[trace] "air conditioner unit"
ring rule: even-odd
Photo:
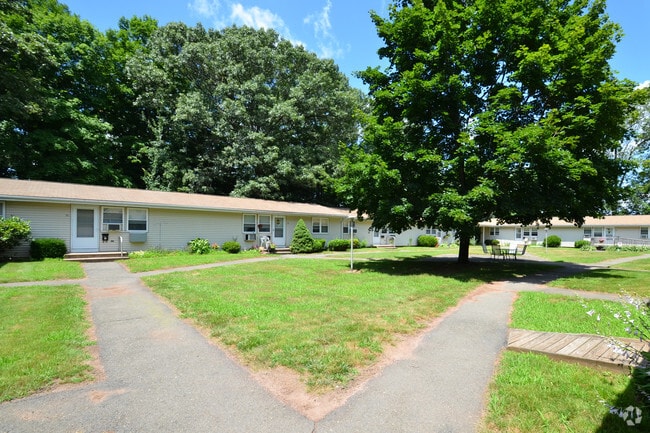
[[[121,231],[122,227],[122,225],[118,223],[114,223],[116,224],[103,224],[103,230],[101,231]]]
[[[256,239],[256,234],[246,234],[245,236],[245,240],[248,241],[255,241]]]

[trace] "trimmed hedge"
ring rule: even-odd
[[[591,246],[591,242],[587,240],[579,240],[575,242],[574,247],[579,249],[583,249],[590,248]]]
[[[241,250],[241,245],[236,241],[227,241],[225,242],[224,242],[222,246],[221,245],[222,250],[232,254],[236,254],[240,252]]]
[[[36,260],[41,260],[47,258],[63,258],[67,251],[66,243],[63,240],[54,238],[42,238],[38,239],[34,239],[30,245],[30,256]]]
[[[555,235],[550,235],[545,240],[543,244],[545,246],[552,247],[552,248],[561,246],[561,239],[559,236]]]
[[[418,236],[417,241],[417,246],[428,247],[436,247],[439,245],[439,241],[437,237],[432,235],[427,235],[426,234]]]

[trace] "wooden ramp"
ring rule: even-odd
[[[627,370],[631,366],[642,366],[643,358],[629,351],[625,352],[617,348],[608,338],[596,335],[584,334],[569,334],[533,331],[517,329],[510,329],[508,337],[508,350],[544,354],[556,359],[575,362],[589,366],[599,366],[614,370]],[[650,351],[650,345],[635,339],[617,338],[616,341],[637,349],[641,351]]]

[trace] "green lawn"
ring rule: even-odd
[[[625,407],[638,404],[635,400],[634,391],[627,374],[611,372],[553,360],[543,355],[509,352],[505,352],[498,367],[496,376],[490,387],[487,410],[479,429],[480,433],[566,432],[587,433],[614,433],[650,431],[650,421],[646,410],[642,425],[629,429],[621,419],[609,413],[609,407],[600,401],[616,407]]]
[[[611,268],[598,269],[584,272],[568,277],[555,280],[548,285],[552,286],[577,290],[616,293],[624,292],[642,297],[646,297],[650,296],[650,259],[642,259],[637,261],[618,264]]]
[[[383,350],[383,346],[392,342],[396,334],[410,334],[420,329],[429,321],[457,303],[460,298],[479,285],[485,282],[539,271],[541,266],[499,262],[460,266],[452,259],[438,259],[426,261],[404,260],[367,260],[356,263],[357,272],[351,273],[347,261],[300,258],[216,268],[188,273],[182,272],[144,278],[147,284],[178,307],[184,315],[207,327],[216,338],[239,352],[251,365],[265,367],[284,366],[301,373],[312,390],[330,389],[351,380],[360,368],[372,363]]]
[[[610,249],[603,251],[586,251],[576,248],[561,247],[557,248],[546,248],[537,245],[527,247],[527,252],[545,260],[557,262],[562,262],[584,264],[591,264],[621,258],[634,257],[646,254],[650,254],[650,251],[642,252]]]
[[[87,363],[89,356],[85,348],[91,344],[86,335],[89,324],[86,318],[84,291],[80,286],[74,285],[54,286],[0,287],[0,402],[21,397],[58,383],[79,382],[90,378],[90,368]]]
[[[45,259],[41,261],[0,262],[0,283],[41,281],[67,279],[83,279],[85,275],[79,262],[68,262],[61,259]]]
[[[129,255],[129,259],[123,262],[130,272],[134,273],[181,267],[187,267],[207,264],[212,263],[232,261],[262,257],[262,255],[256,250],[243,251],[237,254],[232,254],[222,251],[212,251],[207,254],[192,254],[186,251],[153,251],[136,252]]]

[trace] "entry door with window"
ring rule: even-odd
[[[96,207],[72,207],[72,213],[71,248],[72,252],[97,252],[99,249],[99,209]]]
[[[285,229],[285,217],[281,216],[274,217],[274,222],[272,242],[278,246],[286,246]]]

